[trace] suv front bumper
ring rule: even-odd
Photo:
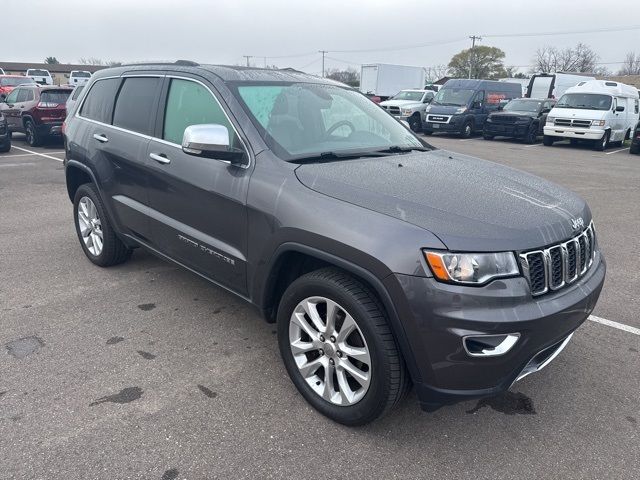
[[[574,139],[597,140],[602,139],[605,133],[605,129],[582,128],[554,126],[544,126],[544,135],[549,136]]]
[[[392,297],[409,343],[419,378],[414,378],[417,393],[423,409],[432,410],[443,405],[497,394],[508,389],[516,380],[545,366],[566,344],[565,340],[579,327],[594,309],[604,281],[606,267],[602,254],[598,253],[590,270],[581,278],[570,286],[555,292],[532,298],[527,281],[522,277],[496,280],[483,287],[469,287],[441,283],[432,278],[396,274],[386,278],[386,286]],[[519,334],[519,339],[512,348],[501,356],[477,357],[469,355],[462,344],[465,336]]]

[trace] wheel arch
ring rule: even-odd
[[[65,169],[66,185],[69,198],[73,203],[77,189],[83,184],[88,183],[93,183],[97,187],[97,183],[93,174],[90,169],[81,163],[73,160],[67,160]]]
[[[420,377],[418,368],[405,331],[390,294],[380,279],[368,270],[345,259],[324,251],[304,245],[295,243],[285,243],[278,248],[274,254],[260,300],[260,309],[266,321],[273,324],[276,319],[278,305],[284,291],[296,278],[310,271],[325,267],[333,267],[338,268],[353,276],[371,290],[382,304],[389,320],[389,324],[407,367],[413,380],[418,382]]]

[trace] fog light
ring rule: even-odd
[[[463,339],[463,346],[468,355],[476,357],[492,357],[506,354],[516,344],[520,337],[520,333],[513,333],[511,334],[489,335],[479,335],[465,336]]]

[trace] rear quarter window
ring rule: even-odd
[[[94,83],[87,95],[83,103],[80,112],[80,116],[107,124],[111,123],[112,112],[116,94],[120,83],[120,78],[99,80]]]

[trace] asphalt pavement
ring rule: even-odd
[[[592,207],[600,245],[609,264],[607,282],[594,315],[614,323],[585,322],[559,357],[546,369],[515,384],[509,393],[489,399],[467,402],[428,413],[420,411],[414,392],[387,417],[365,427],[349,428],[334,423],[315,412],[294,389],[279,358],[274,326],[265,323],[242,301],[190,273],[137,249],[127,264],[102,270],[85,259],[73,229],[72,208],[65,189],[61,144],[30,149],[17,135],[11,152],[0,155],[0,471],[5,479],[125,479],[288,478],[303,479],[426,478],[441,479],[627,479],[640,478],[640,330],[640,256],[640,158],[614,148],[602,154],[584,147],[527,145],[508,141],[461,140],[448,137],[427,137],[433,145],[524,169],[568,187],[582,195]]]

